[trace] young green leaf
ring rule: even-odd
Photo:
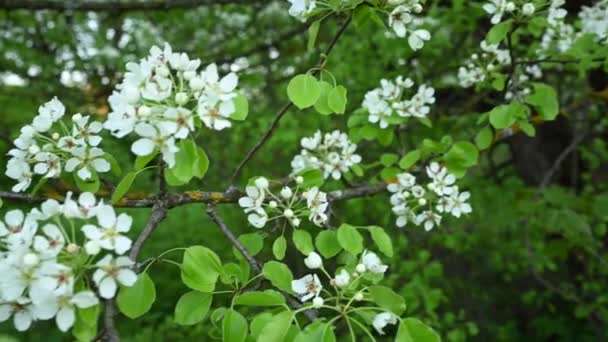
[[[533,85],[534,89],[531,94],[526,97],[524,102],[531,104],[539,113],[541,117],[545,120],[549,121],[554,120],[559,113],[559,101],[556,92],[554,88],[548,85],[541,83],[534,83]]]
[[[418,150],[413,150],[409,152],[403,157],[401,159],[399,162],[399,167],[403,169],[403,170],[407,170],[411,167],[420,159],[421,155],[420,151]]]
[[[331,258],[338,254],[342,249],[338,241],[337,237],[337,233],[333,230],[322,230],[317,236],[315,240],[316,247],[320,254],[326,258]]]
[[[475,145],[476,143],[478,150],[482,150],[486,149],[491,146],[493,139],[493,134],[492,130],[489,126],[485,126],[487,127],[482,128],[477,134],[475,138]]]
[[[431,328],[427,326],[419,320],[414,318],[407,318],[402,320],[399,326],[396,339],[394,340],[397,342],[441,342],[440,336]]]
[[[302,254],[307,255],[314,251],[314,248],[311,235],[307,231],[300,229],[295,229],[292,236],[293,242],[295,246]]]
[[[317,37],[319,32],[321,21],[322,20],[317,20],[311,24],[308,30],[309,35],[307,45],[307,50],[310,51],[314,50],[315,45]]]
[[[258,342],[283,342],[292,324],[293,314],[291,311],[284,311],[273,316],[272,320],[265,325],[257,339]]]
[[[316,78],[307,74],[300,74],[291,79],[287,88],[288,98],[300,109],[304,109],[314,105],[320,96],[321,92],[321,86]]]
[[[154,283],[150,277],[145,273],[139,274],[136,282],[131,287],[121,287],[117,297],[117,304],[120,311],[128,317],[134,319],[143,315],[149,311],[156,298],[156,292]]]
[[[230,342],[243,342],[246,340],[248,333],[248,323],[246,319],[238,312],[234,310],[230,309],[225,312],[222,324],[223,337],[223,341]]]
[[[325,81],[319,81],[321,92],[319,97],[314,105],[315,110],[320,114],[325,115],[329,115],[334,112],[328,103],[328,97],[329,93],[333,90],[333,86],[329,83]]]
[[[264,264],[263,270],[263,274],[265,278],[269,280],[272,284],[278,288],[291,293],[291,285],[293,278],[293,276],[288,266],[282,263],[274,261],[270,261]]]
[[[380,251],[388,257],[393,257],[393,249],[392,240],[382,227],[376,226],[370,226],[369,229],[372,239]]]
[[[496,44],[501,42],[508,34],[512,27],[512,20],[507,20],[495,25],[491,28],[486,37],[487,42],[490,44]]]
[[[242,94],[238,94],[233,100],[235,108],[235,110],[230,116],[231,119],[239,121],[242,121],[246,119],[248,115],[249,107],[247,98],[243,95]]]
[[[281,234],[274,242],[272,248],[273,253],[274,257],[278,260],[282,260],[285,256],[286,250],[286,238],[282,235]]]
[[[391,289],[387,287],[381,286],[373,286],[368,289],[368,291],[373,301],[379,306],[397,315],[398,316],[405,312],[406,307],[405,300]]]
[[[280,292],[272,290],[267,290],[262,292],[256,291],[246,292],[235,297],[234,302],[235,305],[252,306],[264,307],[265,306],[280,306],[285,304],[285,298]]]
[[[209,292],[213,291],[220,273],[223,270],[221,261],[217,255],[211,250],[202,246],[194,246],[188,248],[185,252],[183,258],[181,270],[181,277],[183,282],[191,289],[203,292]]]
[[[137,175],[135,172],[130,172],[119,182],[114,191],[111,197],[111,203],[114,204],[120,200],[127,193],[131,187]]]
[[[212,294],[195,291],[190,291],[181,296],[175,308],[175,322],[178,324],[187,326],[196,324],[204,320],[210,308],[212,301]]]
[[[332,111],[339,114],[344,114],[346,109],[347,99],[347,89],[340,85],[335,87],[329,92],[328,97],[328,104]]]
[[[350,225],[346,224],[342,224],[337,231],[337,238],[340,245],[347,251],[355,255],[360,253],[364,250],[363,243],[363,239],[361,235],[356,228]]]

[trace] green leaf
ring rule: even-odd
[[[311,235],[307,231],[300,229],[294,229],[292,238],[295,246],[302,254],[307,255],[314,251],[314,248]]]
[[[493,139],[493,133],[492,129],[488,126],[482,128],[477,134],[475,138],[475,145],[476,143],[478,150],[482,150],[486,149],[491,146]]]
[[[137,176],[138,175],[134,172],[130,172],[119,182],[114,191],[111,197],[111,203],[114,204],[120,200],[125,194],[127,194]]]
[[[489,119],[492,126],[498,129],[503,129],[509,127],[515,123],[517,118],[514,114],[510,105],[501,105],[492,109],[489,114]]]
[[[317,236],[315,240],[316,247],[320,254],[326,258],[331,258],[338,254],[342,249],[338,241],[337,237],[337,233],[333,230],[322,230]]]
[[[332,342],[336,341],[336,339],[333,326],[331,324],[317,320],[305,328],[296,335],[294,342]]]
[[[249,233],[247,234],[239,235],[238,239],[241,243],[253,257],[260,253],[264,246],[264,239],[260,234],[256,233]],[[233,251],[236,257],[240,257],[241,253],[233,247]]]
[[[175,308],[175,322],[178,324],[187,326],[196,324],[204,320],[210,308],[212,302],[213,296],[211,293],[206,293],[195,291],[190,291],[181,296]]]
[[[235,305],[252,306],[258,306],[262,307],[269,306],[280,306],[285,304],[285,298],[280,292],[272,290],[268,290],[260,292],[258,291],[246,292],[235,297],[234,303]]]
[[[454,143],[451,148],[447,153],[445,157],[446,160],[458,160],[462,165],[467,166],[472,166],[477,164],[479,153],[476,147],[472,143],[464,141]]]
[[[314,50],[315,45],[318,34],[320,28],[321,20],[316,20],[318,21],[313,22],[308,29],[308,33],[309,33],[307,45],[307,50],[310,51]]]
[[[159,152],[156,150],[150,154],[146,156],[138,156],[135,161],[134,170],[135,171],[139,171],[146,167],[158,154]]]
[[[282,263],[275,261],[270,261],[265,263],[263,268],[263,272],[264,277],[270,281],[274,286],[284,291],[291,292],[291,284],[293,280],[293,276],[288,266]]]
[[[122,173],[122,170],[119,163],[118,162],[114,157],[114,156],[108,153],[105,153],[103,158],[107,160],[110,164],[111,165],[111,169],[110,170],[113,175],[117,177],[120,177]]]
[[[263,313],[256,315],[252,320],[250,325],[251,335],[256,339],[257,339],[266,325],[272,321],[273,317],[272,313],[268,312],[263,312]]]
[[[246,119],[248,115],[249,108],[248,99],[244,96],[245,95],[239,94],[233,99],[234,107],[235,105],[235,110],[230,116],[231,119],[239,121],[242,121]]]
[[[185,285],[194,290],[205,292],[211,292],[215,289],[215,285],[222,269],[221,259],[211,250],[202,246],[194,246],[188,248],[184,253],[181,271],[181,278]]]
[[[388,257],[392,257],[394,252],[393,251],[392,241],[389,236],[382,227],[376,226],[370,226],[369,229],[372,239],[380,251]]]
[[[380,162],[383,166],[388,167],[393,165],[399,160],[399,156],[397,154],[391,153],[385,153],[380,156]]]
[[[554,88],[548,85],[541,83],[534,83],[533,85],[534,89],[530,95],[525,98],[525,102],[532,105],[539,113],[542,118],[547,121],[554,120],[559,113],[559,101],[556,92]]]
[[[520,128],[525,134],[531,137],[534,137],[536,134],[536,130],[534,126],[530,123],[527,121],[525,121],[521,120],[523,121],[518,121]]]
[[[490,44],[496,44],[502,41],[508,34],[512,27],[512,20],[507,20],[495,25],[491,28],[486,37],[486,41]]]
[[[413,150],[409,152],[399,161],[399,167],[403,169],[403,170],[407,170],[415,164],[421,158],[421,154],[419,150]]]
[[[300,74],[291,79],[287,88],[288,98],[300,109],[308,108],[314,105],[320,96],[321,92],[321,87],[315,77],[307,74]]]
[[[329,115],[334,112],[328,103],[328,97],[329,93],[333,90],[333,86],[329,83],[325,81],[319,81],[320,89],[321,89],[321,93],[314,105],[315,110],[320,114],[325,115]]]
[[[427,326],[419,320],[414,318],[407,318],[402,320],[399,326],[396,339],[394,340],[397,342],[441,342],[440,336],[431,328]]]
[[[319,187],[323,185],[324,181],[323,174],[320,170],[316,169],[310,169],[308,170],[304,170],[296,174],[303,177],[303,181],[300,185],[301,188],[306,189],[313,187]]]
[[[391,289],[387,287],[381,286],[373,286],[368,289],[370,296],[375,303],[379,306],[393,313],[399,317],[405,311],[406,307],[405,300]]]
[[[146,273],[139,274],[136,282],[131,287],[121,287],[117,297],[117,304],[120,311],[128,317],[134,319],[143,315],[149,311],[156,298],[156,292],[154,282]]]
[[[273,316],[272,320],[265,325],[257,339],[258,342],[284,342],[286,336],[292,324],[293,313],[290,311],[284,311]]]
[[[328,97],[328,104],[332,111],[339,114],[344,114],[346,109],[347,97],[347,89],[340,85],[334,88],[329,92]]]
[[[175,155],[175,165],[170,169],[166,171],[169,172],[176,178],[184,184],[191,180],[194,175],[194,166],[197,162],[198,157],[197,148],[196,144],[192,140],[188,139],[183,141],[178,144],[179,150]]]
[[[246,340],[248,332],[248,323],[246,319],[241,314],[234,310],[228,309],[224,315],[222,323],[223,341],[228,342],[242,342]]]
[[[200,147],[197,147],[197,160],[198,161],[193,164],[193,176],[199,179],[203,179],[206,174],[207,171],[209,166],[209,160],[207,155],[204,149]]]
[[[363,239],[361,235],[356,228],[350,225],[346,224],[342,224],[337,231],[337,238],[340,245],[347,251],[355,255],[360,253],[364,250],[363,243]]]
[[[91,171],[92,175],[88,180],[83,180],[77,175],[77,171],[74,171],[73,175],[76,186],[83,192],[88,192],[95,193],[99,190],[100,186],[100,182],[98,174],[94,171]]]
[[[274,242],[272,248],[273,254],[276,259],[281,260],[285,257],[286,249],[287,245],[285,236],[280,235]]]

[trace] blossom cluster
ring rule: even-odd
[[[414,82],[410,79],[399,76],[393,81],[382,78],[380,87],[367,92],[365,95],[362,107],[368,111],[369,115],[368,120],[372,123],[378,123],[381,128],[387,128],[390,124],[401,123],[404,118],[414,117],[419,118],[424,118],[429,114],[431,109],[430,105],[435,104],[435,92],[433,88],[424,84],[420,85],[415,93],[409,98],[405,97],[406,92],[414,86]]]
[[[389,5],[394,6],[391,11],[389,17],[389,25],[398,37],[403,38],[408,37],[408,45],[414,50],[421,49],[426,41],[430,40],[431,36],[430,32],[424,29],[420,29],[417,24],[416,15],[422,12],[423,8],[420,0],[390,0]]]
[[[317,169],[322,171],[325,179],[329,178],[330,176],[334,179],[340,179],[342,174],[349,171],[352,166],[360,163],[362,159],[360,155],[356,154],[357,145],[351,142],[346,134],[337,130],[332,131],[334,132],[322,134],[319,130],[311,137],[305,137],[301,141],[302,150],[299,155],[295,156],[291,163],[294,175],[295,174],[307,169]]]
[[[483,10],[490,15],[492,15],[491,20],[491,24],[498,24],[503,18],[504,14],[513,14],[520,13],[525,16],[531,16],[536,11],[535,5],[531,2],[526,2],[522,4],[519,8],[516,3],[512,1],[508,0],[491,0],[482,6]]]
[[[32,123],[21,128],[20,134],[14,141],[14,148],[7,153],[11,157],[7,164],[6,176],[17,181],[12,190],[16,192],[26,191],[30,186],[34,176],[38,175],[44,178],[59,178],[63,169],[67,172],[75,172],[79,178],[86,181],[95,177],[98,172],[108,172],[111,168],[110,163],[104,158],[105,152],[98,147],[102,139],[99,135],[102,129],[102,123],[95,121],[90,121],[90,117],[79,114],[73,115],[69,127],[61,120],[65,114],[65,107],[56,97],[39,107],[38,115],[34,117]]]
[[[311,252],[304,260],[306,267],[311,270],[322,270],[322,275],[327,276],[331,286],[339,293],[350,295],[350,298],[345,298],[351,303],[354,301],[363,301],[365,298],[365,288],[361,289],[356,288],[360,285],[359,280],[367,275],[383,275],[388,270],[388,266],[383,264],[380,258],[373,252],[366,250],[359,256],[359,262],[351,272],[346,268],[341,268],[332,279],[326,270],[325,270],[322,257],[315,252]],[[312,306],[319,309],[325,305],[325,301],[321,295],[323,288],[323,284],[318,275],[314,273],[310,273],[301,278],[293,280],[291,284],[292,291],[297,294],[302,303],[312,300]],[[374,317],[372,324],[379,334],[384,334],[383,328],[388,324],[396,324],[397,316],[389,312],[383,312]]]
[[[16,330],[26,331],[34,321],[54,319],[60,330],[67,331],[74,325],[77,309],[91,307],[99,303],[98,296],[87,285],[90,276],[100,296],[107,299],[115,297],[118,283],[129,287],[135,283],[137,276],[131,269],[133,262],[127,256],[121,256],[131,248],[131,240],[122,234],[130,230],[132,218],[126,214],[117,215],[113,207],[97,200],[92,193],[82,193],[76,201],[69,192],[63,204],[51,199],[26,213],[20,210],[9,210],[0,223],[0,321],[6,321],[12,316]]]
[[[450,214],[455,217],[471,213],[472,209],[469,203],[470,193],[465,191],[460,193],[457,185],[455,185],[456,177],[448,172],[446,168],[433,161],[426,169],[426,173],[430,180],[425,187],[419,185],[415,176],[409,173],[402,173],[397,175],[397,182],[388,185],[388,189],[392,194],[390,200],[392,210],[397,217],[396,223],[397,227],[404,227],[409,221],[418,226],[423,225],[427,231],[441,224],[442,214]]]
[[[240,198],[238,202],[248,216],[248,222],[253,226],[257,228],[262,228],[269,222],[283,217],[290,225],[297,228],[301,223],[301,217],[307,217],[309,221],[320,227],[329,220],[326,212],[329,205],[326,193],[320,191],[318,187],[313,187],[300,192],[300,185],[304,181],[301,175],[296,178],[296,185],[295,190],[285,185],[277,195],[271,191],[269,182],[266,178],[262,177],[257,178],[252,185],[246,186],[246,196]]]
[[[111,109],[104,127],[117,137],[121,138],[133,132],[140,137],[131,147],[132,152],[139,156],[151,155],[156,149],[162,153],[163,159],[171,168],[175,163],[175,155],[179,150],[175,142],[188,137],[200,123],[213,130],[221,130],[232,126],[230,120],[237,112],[237,92],[238,76],[232,72],[220,79],[216,64],[210,64],[203,70],[198,71],[202,61],[198,59],[191,59],[184,53],[174,53],[169,45],[165,44],[163,49],[156,46],[151,47],[149,56],[136,63],[132,62],[126,65],[127,71],[123,79],[109,99]]]
[[[499,67],[511,64],[511,58],[508,50],[499,48],[498,44],[489,44],[485,41],[481,41],[480,47],[482,52],[480,54],[476,53],[472,54],[470,58],[466,61],[464,65],[459,68],[458,73],[458,78],[460,86],[466,88],[485,81],[487,77],[491,72],[496,71]]]

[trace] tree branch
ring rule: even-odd
[[[220,229],[220,230],[224,235],[241,254],[247,261],[256,274],[262,273],[262,265],[251,255],[226,224],[218,212],[216,206],[210,203],[207,207],[207,213]],[[280,290],[287,300],[292,308],[297,309],[301,308],[302,304],[288,293],[282,290]],[[308,310],[304,312],[311,322],[317,318],[317,312],[314,310]]]
[[[267,130],[251,149],[247,153],[238,165],[232,175],[229,182],[230,186],[234,185],[234,183],[244,167],[257,152],[266,142],[274,132],[278,124],[281,119],[294,104],[290,101],[289,101],[277,112],[270,126]],[[315,75],[325,63],[327,58],[346,29],[351,21],[351,17],[348,17],[336,33],[334,37],[320,58],[316,68],[313,72]]]
[[[44,10],[67,11],[93,11],[98,12],[135,11],[139,10],[154,11],[162,11],[174,9],[188,9],[206,6],[234,4],[248,4],[261,3],[261,0],[167,0],[163,1],[155,0],[144,1],[140,0],[115,1],[95,0],[78,0],[64,1],[42,0],[0,0],[0,9],[11,10]]]
[[[144,244],[161,222],[166,218],[167,214],[167,210],[166,203],[162,200],[153,205],[152,209],[151,214],[146,225],[142,231],[138,236],[132,247],[128,257],[136,263],[138,255],[142,248]]]
[[[104,325],[102,337],[105,340],[109,342],[119,342],[120,338],[119,334],[115,326],[114,315],[115,317],[115,303],[114,299],[109,299],[104,302],[104,319],[103,321]]]

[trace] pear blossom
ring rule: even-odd
[[[18,331],[24,331],[28,330],[32,323],[35,319],[35,315],[31,301],[25,297],[19,297],[14,303],[4,304],[0,304],[0,322],[7,321],[13,315],[13,323],[15,327]]]
[[[320,255],[315,252],[311,252],[308,256],[304,261],[307,268],[312,269],[318,269],[323,267],[323,261]]]
[[[515,4],[513,2],[506,0],[489,0],[491,1],[483,5],[483,9],[489,14],[492,15],[491,22],[493,24],[498,24],[502,19],[504,13],[512,12],[515,8]]]
[[[397,316],[392,313],[388,312],[384,312],[376,315],[373,319],[372,324],[373,326],[380,335],[384,335],[385,334],[383,330],[388,324],[393,324],[391,325],[397,324]]]
[[[115,258],[109,254],[96,263],[97,269],[93,275],[93,280],[99,290],[99,293],[102,298],[109,299],[114,298],[119,283],[125,286],[132,286],[137,280],[137,275],[130,269],[135,263],[127,257],[124,256]]]
[[[291,286],[293,291],[300,296],[300,301],[305,302],[313,298],[318,297],[323,287],[317,275],[315,274],[309,274],[301,278],[292,281]]]
[[[94,255],[98,253],[100,247],[104,249],[115,251],[119,255],[123,254],[130,249],[132,243],[130,239],[122,234],[126,233],[131,229],[132,219],[129,215],[123,213],[117,216],[112,206],[103,204],[100,204],[96,213],[98,222],[100,227],[88,224],[82,227],[82,231],[89,240],[85,246],[88,254]]]
[[[72,153],[73,157],[67,161],[65,167],[66,171],[71,172],[77,169],[77,173],[78,177],[84,180],[91,179],[93,172],[109,172],[111,167],[109,162],[105,159],[103,157],[105,153],[100,149],[95,147],[91,148],[79,147],[74,149]]]
[[[389,266],[383,264],[378,256],[374,253],[366,250],[362,253],[361,260],[367,271],[374,273],[382,274],[385,273]]]
[[[305,17],[313,11],[316,7],[316,0],[287,0],[291,5],[288,12],[288,14],[302,21],[305,21]]]

